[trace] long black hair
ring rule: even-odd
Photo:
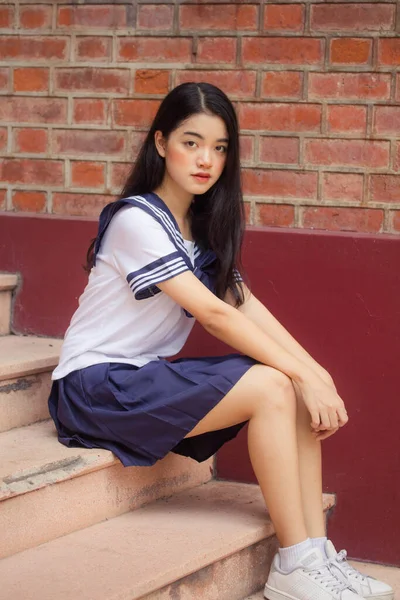
[[[155,145],[155,132],[160,129],[165,139],[186,120],[195,114],[204,113],[219,116],[225,123],[229,137],[227,156],[223,172],[215,184],[205,194],[195,195],[191,208],[191,227],[194,240],[204,248],[211,248],[215,253],[217,258],[216,295],[222,299],[229,288],[232,292],[237,307],[244,303],[243,287],[235,280],[235,267],[243,274],[241,259],[241,249],[245,225],[244,207],[241,187],[239,145],[239,127],[234,107],[224,92],[212,84],[188,82],[177,86],[163,99],[120,195],[119,199],[153,191],[162,183],[165,171],[165,159],[159,155]],[[93,264],[94,240],[88,250],[86,269],[90,271]]]

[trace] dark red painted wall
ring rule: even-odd
[[[400,465],[399,450],[400,395],[398,377],[400,357],[400,239],[395,236],[264,228],[248,228],[245,241],[244,260],[253,291],[304,347],[332,374],[350,415],[350,424],[324,443],[324,491],[337,493],[337,505],[329,525],[329,533],[338,547],[347,547],[350,556],[400,565]],[[22,273],[22,287],[18,294],[14,312],[15,332],[59,336],[64,333],[86,281],[86,276],[81,267],[89,240],[96,234],[96,223],[86,220],[0,215],[0,270]],[[248,457],[245,430],[218,453],[218,477],[243,481],[255,481]],[[231,350],[204,332],[197,324],[184,350],[184,355],[220,354]]]

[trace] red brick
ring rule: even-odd
[[[250,136],[240,135],[239,143],[240,145],[240,157],[242,161],[252,161],[254,158],[254,137]]]
[[[395,66],[400,65],[400,38],[380,38],[378,41],[378,65],[384,65]]]
[[[333,231],[351,231],[375,233],[381,231],[383,223],[383,210],[378,210],[363,208],[357,208],[315,207],[303,208],[303,225],[305,228],[322,229]]]
[[[379,73],[310,73],[309,78],[309,98],[341,98],[361,100],[365,99],[384,100],[390,98],[391,75]]]
[[[105,168],[104,164],[94,162],[82,161],[73,161],[71,164],[71,183],[73,187],[103,188],[105,183]]]
[[[21,159],[10,158],[2,160],[0,166],[1,180],[10,183],[54,185],[62,185],[64,182],[63,162],[55,160]]]
[[[315,172],[299,172],[292,170],[256,170],[244,169],[242,172],[244,193],[251,195],[258,195],[266,197],[305,198],[317,198],[317,180],[318,174]]]
[[[305,131],[316,132],[320,131],[321,121],[321,105],[303,104],[253,103],[241,103],[238,108],[238,112],[242,129],[252,129],[270,131],[283,131],[296,132]]]
[[[0,150],[5,150],[7,146],[8,134],[7,128],[0,128]]]
[[[251,223],[251,203],[249,202],[244,201],[245,223],[246,222],[247,225]]]
[[[67,59],[67,40],[53,37],[42,37],[44,38],[25,36],[4,36],[0,38],[0,60],[5,60],[10,59],[35,61],[42,60]]]
[[[400,142],[396,142],[395,145],[394,163],[393,168],[396,171],[400,171]]]
[[[262,136],[260,140],[260,161],[268,163],[283,164],[295,164],[299,162],[299,138],[279,137],[270,137]]]
[[[7,68],[0,68],[0,89],[2,90],[6,90],[8,89],[9,77],[9,69]]]
[[[44,192],[26,191],[20,191],[14,192],[12,198],[12,202],[14,209],[21,211],[32,212],[41,212],[45,211],[46,205],[46,195]]]
[[[197,71],[191,70],[189,71],[178,71],[176,75],[176,85],[187,82],[205,82],[210,83],[219,87],[228,95],[233,95],[238,97],[249,96],[254,97],[256,86],[256,71]]]
[[[324,48],[324,43],[322,39],[289,37],[290,38],[278,37],[248,37],[243,39],[243,47],[242,52],[244,64],[249,63],[259,63],[263,64],[272,63],[276,63],[281,65],[288,64],[322,64]]]
[[[130,135],[129,148],[131,152],[130,157],[133,162],[136,158],[144,142],[147,135],[147,132],[132,131]]]
[[[20,24],[23,29],[27,29],[50,28],[52,23],[52,6],[48,5],[39,5],[35,6],[20,6]]]
[[[6,6],[0,7],[0,28],[10,28],[13,26],[14,12],[14,7],[10,5]]]
[[[333,64],[350,64],[363,65],[371,63],[372,51],[372,39],[352,38],[337,38],[330,41],[330,62]]]
[[[304,19],[305,9],[304,5],[298,4],[286,4],[288,5],[276,4],[265,5],[264,20],[264,30],[273,31],[288,31],[299,32],[304,30]]]
[[[342,132],[343,133],[366,133],[367,108],[364,106],[340,105],[331,105],[327,107],[327,131],[334,133]]]
[[[135,72],[135,93],[152,94],[166,94],[169,89],[169,71],[163,70],[140,69]]]
[[[260,226],[283,227],[290,227],[294,225],[295,213],[294,207],[289,205],[273,204],[262,204],[256,203],[255,224]]]
[[[394,106],[377,106],[374,110],[373,132],[379,134],[385,133],[386,134],[390,134],[397,137],[399,135],[400,121],[400,107]]]
[[[383,175],[373,174],[371,176],[370,199],[373,201],[390,203],[391,202],[397,203],[400,202],[400,175]]]
[[[398,102],[400,101],[400,75],[398,74],[397,73],[396,80],[396,95],[395,97]]]
[[[333,4],[324,3],[311,5],[311,30],[316,31],[378,31],[380,32],[392,30],[394,25],[395,9],[395,4],[364,3],[350,4],[331,3]]]
[[[250,30],[255,31],[258,27],[258,7],[254,5],[245,5],[221,4],[219,5],[198,5],[192,6],[186,5],[180,6],[179,24],[181,29],[194,30],[227,30],[231,31],[242,30]]]
[[[6,208],[6,190],[0,190],[0,210],[5,210]]]
[[[54,152],[67,155],[71,155],[75,158],[81,154],[94,154],[117,155],[124,153],[126,144],[126,137],[124,132],[119,132],[100,130],[95,131],[73,130],[57,130],[53,132],[54,148]]]
[[[41,92],[49,90],[49,69],[45,68],[26,68],[14,68],[14,92]]]
[[[322,182],[322,199],[330,201],[335,200],[344,201],[361,202],[363,198],[363,175],[351,173],[323,173]]]
[[[192,54],[192,41],[188,38],[177,38],[141,37],[139,38],[119,38],[118,43],[118,60],[122,61],[157,62],[161,61],[166,62],[190,62]]]
[[[394,231],[396,231],[400,232],[400,210],[398,211],[390,211],[392,215],[392,223]]]
[[[157,30],[168,30],[172,29],[173,23],[173,15],[174,7],[171,5],[163,5],[160,4],[156,5],[143,5],[138,7],[138,16],[137,20],[138,28]]]
[[[111,61],[112,53],[112,38],[110,37],[96,36],[98,37],[78,37],[76,40],[76,51],[75,53],[77,60],[104,60]]]
[[[115,200],[114,196],[110,195],[102,195],[98,193],[91,194],[57,193],[53,193],[53,213],[64,215],[98,217],[103,207],[107,204]]]
[[[57,69],[55,75],[55,87],[57,90],[76,91],[89,91],[117,93],[127,94],[129,90],[130,72],[128,69],[91,68],[87,68]]]
[[[125,6],[112,6],[108,5],[79,6],[66,6],[58,8],[58,26],[62,27],[77,28],[81,27],[86,28],[104,28],[102,29],[125,27],[127,24],[127,15]]]
[[[151,124],[161,102],[154,100],[113,100],[114,116],[114,124],[118,125],[127,126],[149,127]]]
[[[389,142],[383,142],[364,140],[353,140],[327,139],[313,140],[309,139],[305,141],[305,161],[311,164],[322,165],[336,165],[368,167],[377,168],[389,166]]]
[[[111,185],[111,189],[120,191],[124,185],[127,178],[132,168],[132,163],[113,163],[111,166],[111,175],[110,179]]]
[[[22,123],[61,123],[66,122],[67,110],[67,100],[59,98],[14,97],[12,98],[11,97],[0,97],[0,121]]]
[[[104,100],[92,98],[88,99],[73,99],[73,122],[81,124],[105,124],[106,120],[106,101]]]
[[[14,151],[24,153],[44,153],[47,151],[48,133],[46,129],[36,129],[31,128],[27,129],[18,129],[14,130]]]
[[[231,64],[236,62],[237,42],[236,38],[215,37],[211,38],[206,37],[202,37],[198,39],[197,58],[197,63],[222,63]]]
[[[261,96],[270,99],[292,98],[296,98],[300,99],[302,94],[303,78],[303,73],[291,71],[270,71],[262,74],[262,83]]]

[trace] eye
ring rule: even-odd
[[[217,147],[218,152],[222,153],[226,153],[227,151],[227,147],[222,145]]]
[[[191,148],[195,147],[196,143],[192,140],[190,141],[189,141],[183,143]]]

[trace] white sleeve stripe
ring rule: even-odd
[[[182,272],[189,270],[186,264],[184,263],[181,265],[179,265],[172,269],[166,269],[163,273],[159,273],[159,275],[151,280],[147,281],[143,281],[135,285],[131,285],[131,290],[135,295],[139,292],[145,289],[172,277],[177,275]]]
[[[181,257],[178,257],[155,268],[144,273],[142,272],[136,277],[129,275],[129,283],[131,287],[140,283],[155,279],[161,274],[166,271],[176,268],[178,266],[187,265]]]

